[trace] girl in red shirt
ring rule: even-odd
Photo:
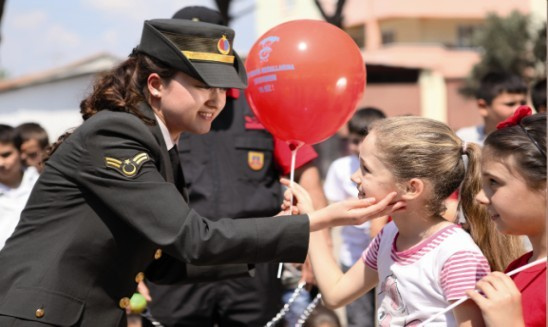
[[[513,116],[499,124],[496,131],[490,134],[484,142],[482,165],[483,191],[476,197],[477,201],[487,206],[491,218],[495,223],[499,231],[506,234],[527,236],[532,244],[533,250],[514,261],[507,267],[506,273],[546,257],[546,113],[531,115],[531,109],[525,105],[516,110]],[[494,272],[477,282],[477,288],[482,294],[468,290],[467,295],[473,299],[481,309],[486,326],[546,326],[546,260],[509,277],[499,272]]]

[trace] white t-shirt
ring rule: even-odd
[[[397,251],[396,244],[398,229],[394,222],[387,224],[363,253],[362,258],[367,265],[378,272],[379,278],[379,284],[377,290],[377,301],[378,305],[377,320],[379,327],[396,326],[414,326],[419,324],[450,305],[450,300],[456,300],[464,296],[466,290],[474,289],[476,282],[490,272],[489,264],[477,246],[469,235],[457,225],[447,226],[420,243],[404,251]],[[429,324],[428,326],[456,326],[456,322],[452,312],[448,312]]]
[[[456,131],[456,135],[462,140],[468,142],[472,142],[477,144],[483,147],[483,143],[486,137],[483,125],[480,125],[476,126],[464,127]]]
[[[18,188],[10,188],[5,185],[0,183],[0,249],[4,248],[5,241],[10,237],[18,223],[20,218],[20,215],[25,206],[35,183],[39,176],[39,174],[34,167],[29,167],[25,169],[21,183]]]
[[[358,191],[355,183],[351,181],[351,175],[359,169],[359,159],[357,155],[351,155],[335,160],[329,167],[324,184],[324,193],[329,202],[337,202],[352,198],[357,198]],[[341,263],[346,266],[351,266],[360,258],[361,254],[371,241],[370,234],[370,221],[357,226],[344,226],[341,231],[341,236],[342,242],[339,257]]]

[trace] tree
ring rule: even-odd
[[[547,27],[545,23],[538,31],[533,50],[534,57],[538,60],[537,63],[537,70],[539,73],[540,77],[546,76],[546,70],[547,48],[547,44],[546,40],[547,36]]]
[[[314,2],[319,10],[322,16],[327,22],[332,24],[340,28],[342,28],[343,27],[344,17],[342,13],[346,0],[338,0],[336,6],[334,13],[332,15],[328,15],[322,5],[320,1],[321,0],[314,0]]]
[[[236,14],[230,15],[230,10],[231,4],[235,1],[231,0],[215,0],[215,2],[219,11],[227,24],[229,26],[232,21],[239,18],[253,10],[254,10],[254,5],[250,5],[250,6],[242,10]]]
[[[532,27],[532,21],[530,16],[513,11],[508,17],[501,17],[495,14],[488,14],[484,26],[475,33],[473,43],[482,53],[480,62],[473,67],[461,91],[464,95],[471,96],[475,93],[479,80],[487,73],[491,71],[502,71],[516,74],[524,77],[527,81],[531,81],[545,74],[546,46],[546,26],[536,33]],[[540,36],[544,32],[544,37]]]
[[[2,18],[3,14],[6,1],[7,0],[0,0],[0,25],[1,27]],[[0,36],[0,42],[1,40],[1,34]]]

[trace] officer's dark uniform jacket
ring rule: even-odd
[[[0,254],[0,326],[9,325],[13,317],[23,320],[14,326],[125,326],[125,305],[144,275],[154,281],[174,282],[184,280],[189,281],[222,277],[236,271],[241,271],[241,266],[228,266],[224,268],[185,266],[181,262],[203,265],[230,263],[250,263],[271,261],[302,262],[306,256],[309,229],[307,216],[294,216],[290,218],[224,219],[215,222],[202,217],[188,207],[184,199],[173,184],[173,172],[167,149],[158,125],[148,126],[134,115],[121,112],[101,111],[89,119],[66,140],[49,160],[32,193],[16,230]],[[141,111],[151,119],[155,119],[150,108],[144,105]]]

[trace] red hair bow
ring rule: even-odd
[[[516,109],[513,115],[505,120],[497,124],[496,129],[500,129],[513,126],[518,125],[523,118],[532,115],[532,110],[529,106],[525,105],[522,105]]]

